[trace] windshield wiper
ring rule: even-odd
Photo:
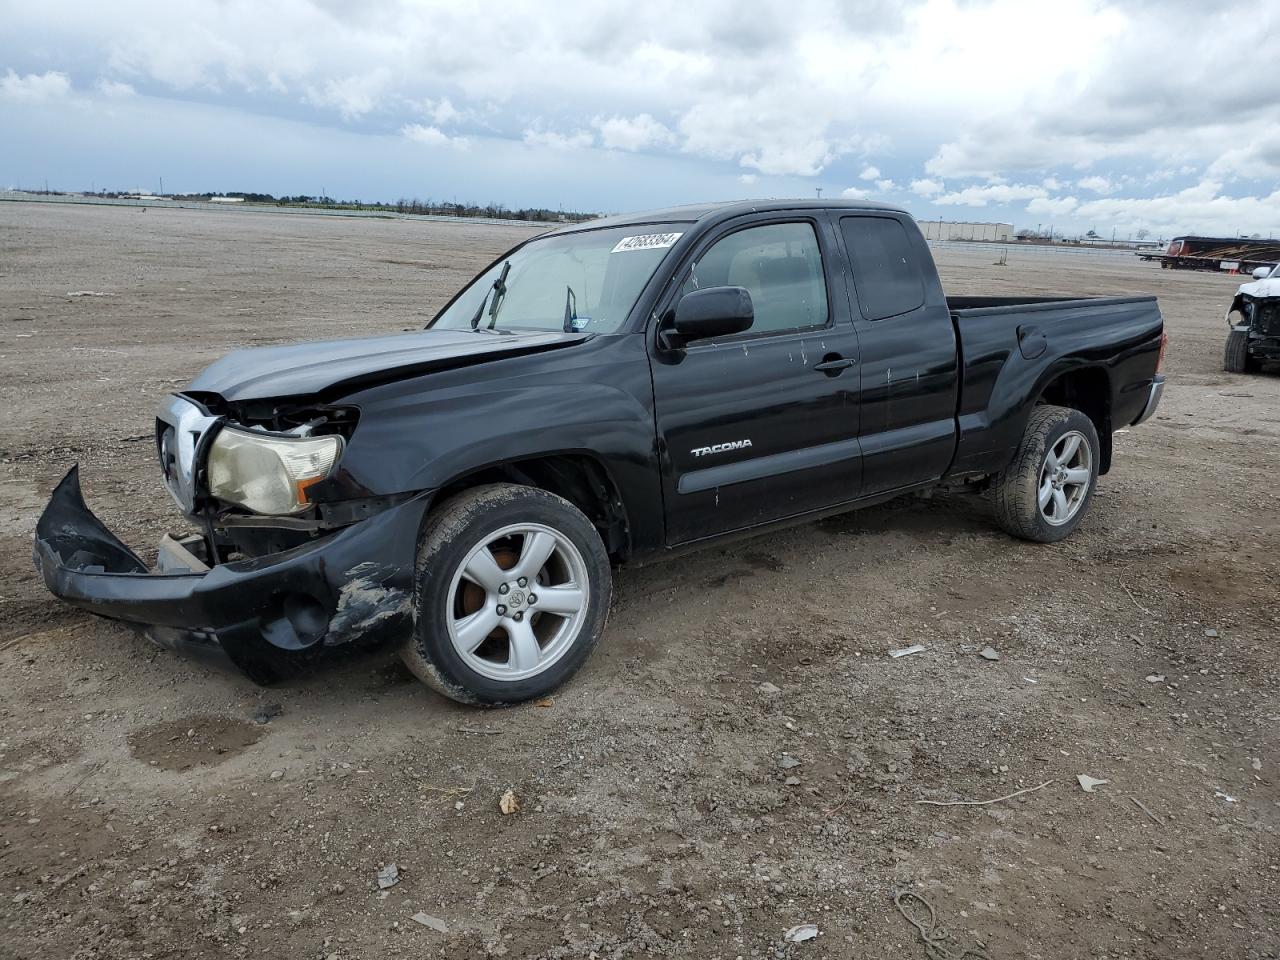
[[[577,332],[573,322],[578,319],[576,311],[576,296],[571,286],[567,285],[565,307],[563,322],[563,331],[567,333]]]
[[[511,268],[510,260],[504,262],[501,272],[492,285],[490,291],[494,295],[491,303],[488,292],[483,298],[471,320],[471,330],[478,330],[481,318],[484,312],[486,303],[490,303],[489,310],[490,321],[487,328],[492,330],[496,321],[496,316],[506,292],[506,280]]]

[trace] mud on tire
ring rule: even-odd
[[[1061,541],[1075,529],[1088,511],[1096,485],[1100,458],[1100,446],[1095,426],[1085,414],[1072,408],[1049,405],[1036,406],[1029,418],[1023,437],[1009,466],[996,477],[993,487],[994,511],[997,522],[1005,531],[1019,538],[1040,543]],[[1055,488],[1047,456],[1068,436],[1079,436],[1082,446],[1087,445],[1087,484],[1076,498],[1076,488]],[[1045,512],[1054,510],[1053,504],[1046,508],[1040,503],[1046,477],[1051,477],[1049,485],[1055,489],[1070,489],[1073,495],[1066,501],[1070,511],[1060,517]],[[1071,462],[1063,468],[1074,467],[1074,474],[1084,479],[1084,458],[1073,455]]]
[[[595,527],[572,503],[548,491],[514,484],[489,484],[469,489],[449,499],[430,513],[419,536],[413,630],[400,649],[403,661],[419,679],[449,698],[471,705],[500,706],[545,696],[568,680],[591,654],[604,628],[610,603],[611,574],[608,554]],[[572,610],[575,588],[580,595],[580,605]]]

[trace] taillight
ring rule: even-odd
[[[1166,353],[1166,349],[1169,341],[1169,337],[1167,333],[1162,333],[1162,335],[1156,370],[1157,374],[1161,370]]]

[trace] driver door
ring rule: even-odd
[[[682,350],[663,350],[651,335],[651,363],[662,468],[668,544],[674,545],[747,528],[856,498],[861,488],[861,455],[858,436],[859,380],[857,341],[840,275],[840,258],[830,223],[823,214],[796,216],[773,214],[737,219],[704,240],[677,274],[678,282],[658,313],[666,317],[682,294],[714,286],[741,286],[751,294],[755,315],[752,327],[740,334],[688,343]]]

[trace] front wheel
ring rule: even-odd
[[[1013,461],[995,480],[995,515],[1000,526],[1014,536],[1035,542],[1050,543],[1062,540],[1076,528],[1090,505],[1098,474],[1099,458],[1099,440],[1093,422],[1083,413],[1072,408],[1043,405],[1033,409]]]
[[[1228,335],[1224,352],[1224,371],[1238,373],[1245,373],[1254,372],[1258,366],[1255,360],[1250,356],[1248,351],[1249,339],[1247,331],[1231,330]]]
[[[473,488],[449,500],[428,517],[419,541],[414,631],[400,650],[405,663],[421,680],[448,697],[467,704],[498,706],[545,696],[570,678],[588,657],[603,631],[610,601],[611,581],[609,558],[596,529],[580,511],[564,499],[543,490],[511,484],[493,484]]]

